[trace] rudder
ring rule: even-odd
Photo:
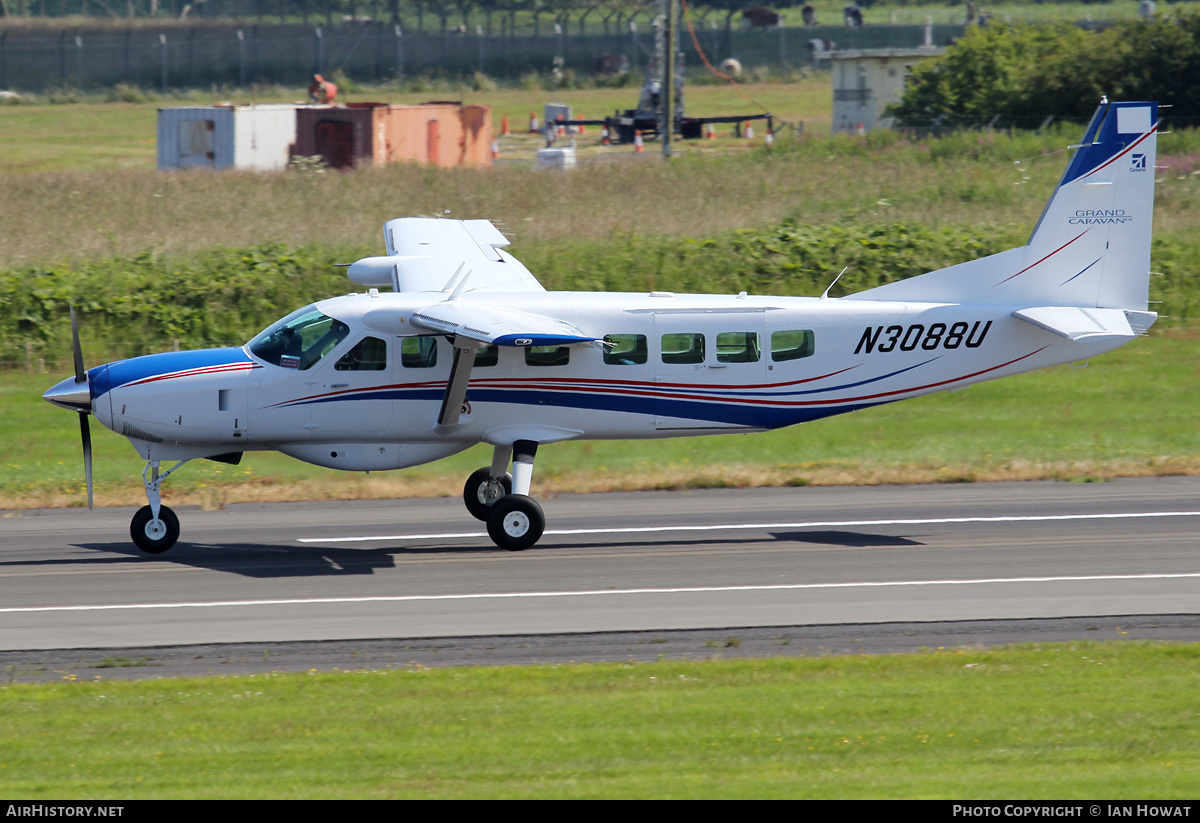
[[[1114,308],[1139,311],[1147,309],[1158,107],[1154,102],[1104,103],[1098,107],[1072,159],[1025,246],[849,296],[862,299]]]
[[[1102,103],[1094,115],[1083,140],[1026,245],[1032,259],[1039,260],[1069,246],[1080,246],[1055,267],[1067,275],[1059,285],[1063,300],[1058,304],[1144,310],[1147,306],[1153,209],[1158,106],[1152,102]]]

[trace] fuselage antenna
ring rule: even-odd
[[[833,286],[837,283],[840,278],[849,268],[847,265],[839,274],[821,296],[820,299],[824,300],[828,299],[828,295]]]

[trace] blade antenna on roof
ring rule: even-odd
[[[836,284],[842,275],[848,270],[850,266],[848,265],[843,269],[821,296],[820,300],[826,300],[832,287]]]

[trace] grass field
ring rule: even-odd
[[[663,251],[682,238],[702,243],[744,227],[767,228],[788,217],[801,225],[889,225],[905,221],[1017,245],[1035,221],[1066,160],[1065,145],[1078,135],[1069,124],[1039,135],[962,134],[935,141],[912,142],[881,134],[867,140],[783,137],[772,152],[736,140],[697,141],[677,163],[628,154],[599,156],[571,175],[538,174],[526,164],[506,163],[490,172],[441,172],[408,165],[344,174],[159,174],[153,170],[154,102],[12,107],[0,108],[0,135],[11,149],[0,161],[7,192],[0,206],[0,263],[23,279],[45,266],[79,271],[145,254],[190,265],[214,247],[249,248],[266,241],[336,250],[335,259],[379,253],[379,227],[386,218],[451,209],[453,216],[502,217],[516,236],[514,251],[552,288],[604,287],[608,278],[591,267],[594,260],[636,272],[631,288],[705,287],[665,280]],[[1049,477],[1079,479],[1196,471],[1194,324],[1175,296],[1196,291],[1195,209],[1200,202],[1200,137],[1184,131],[1162,136],[1155,230],[1173,257],[1156,259],[1155,295],[1174,307],[1155,334],[1077,371],[1065,367],[769,434],[642,443],[560,443],[539,454],[538,492],[684,486],[957,481]],[[473,451],[430,466],[366,478],[319,470],[278,455],[249,455],[241,467],[194,463],[167,484],[168,499],[217,507],[230,500],[455,494],[467,472],[488,461]],[[40,393],[61,376],[5,373],[0,388],[0,505],[79,504],[82,480],[75,419],[40,401]],[[123,441],[96,426],[97,500],[113,505],[138,502],[140,465]],[[827,78],[750,88],[749,94],[797,120],[816,121],[829,114]],[[524,117],[547,93],[505,89],[476,98]],[[630,90],[572,91],[577,111],[603,110]],[[717,109],[730,101],[728,88],[697,87],[695,106]],[[86,322],[82,333],[89,362],[121,354],[93,338]],[[831,280],[844,263],[834,255],[822,262],[813,282]],[[729,255],[723,267],[734,274],[757,263]],[[141,157],[124,169],[106,151]],[[108,149],[85,150],[97,134]]]
[[[217,93],[187,92],[163,98],[153,93],[134,92],[144,102],[107,102],[94,98],[68,105],[42,103],[0,106],[0,136],[6,149],[0,156],[0,173],[79,170],[154,169],[156,164],[156,125],[158,107],[193,105],[306,102],[305,89],[266,87],[259,89],[220,89]],[[422,90],[404,90],[389,86],[366,86],[341,94],[339,102],[375,101],[398,104],[416,104],[436,98],[458,99],[467,104],[485,104],[492,108],[494,130],[499,133],[503,117],[508,116],[514,133],[527,132],[530,111],[541,117],[544,104],[551,101],[569,103],[579,118],[600,118],[637,104],[638,87],[561,90],[553,93],[539,88],[500,88],[484,91],[444,80]],[[699,116],[769,111],[789,122],[805,121],[807,129],[825,133],[831,121],[830,79],[827,73],[806,74],[799,82],[766,84],[758,83],[746,89],[754,104],[724,85],[693,85],[685,92],[689,115]],[[535,137],[528,139],[530,147],[540,145]],[[516,140],[509,147],[522,147]]]
[[[1200,684],[1200,647],[1193,645],[1082,642],[1023,646],[991,651],[944,649],[906,655],[436,669],[404,664],[396,669],[130,682],[104,681],[0,686],[0,793],[25,800],[194,798],[715,798],[1192,799],[1200,774],[1194,693]]]

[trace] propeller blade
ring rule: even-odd
[[[75,383],[86,383],[86,372],[84,365],[76,316],[73,304],[70,311],[74,365],[75,369]]]
[[[88,508],[93,509],[93,486],[92,463],[92,450],[89,421],[87,413],[79,413],[81,438],[83,449],[85,477],[88,499]]]

